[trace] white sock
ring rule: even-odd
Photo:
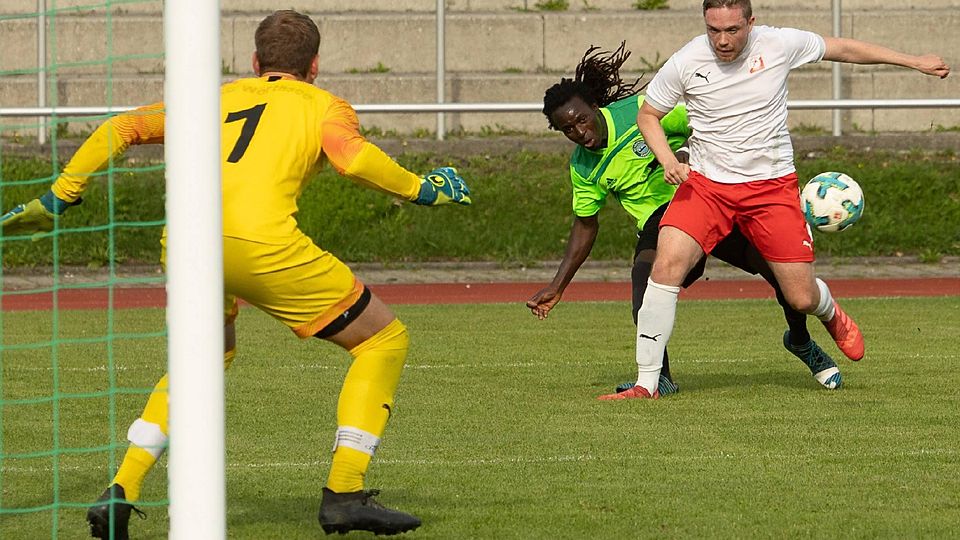
[[[833,318],[835,313],[834,304],[834,300],[826,283],[819,278],[816,278],[816,283],[818,287],[820,295],[820,300],[815,310],[812,314],[822,321],[829,321]]]
[[[658,387],[659,377],[662,366],[663,353],[672,332],[675,319],[676,307],[680,287],[667,286],[655,283],[652,279],[648,279],[642,306],[638,312],[636,357],[638,368],[637,384],[647,389],[651,396]]]

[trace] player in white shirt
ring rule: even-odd
[[[608,399],[655,398],[662,354],[673,328],[679,286],[691,267],[736,225],[769,262],[789,304],[798,311],[816,316],[822,321],[842,352],[854,361],[864,357],[863,337],[855,323],[841,310],[824,282],[814,277],[812,238],[800,210],[792,146],[787,128],[787,77],[790,70],[804,64],[824,60],[852,63],[899,65],[944,79],[951,69],[936,55],[915,56],[857,40],[822,36],[801,30],[755,26],[750,0],[703,0],[706,34],[694,39],[672,56],[651,82],[637,119],[639,130],[665,170],[665,182],[681,185],[661,222],[657,254],[638,319],[637,348],[638,384],[629,391],[604,397]],[[669,148],[659,120],[681,100],[685,101],[693,136],[689,139],[690,165],[679,163]]]

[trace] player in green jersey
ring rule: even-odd
[[[619,70],[630,54],[622,43],[613,53],[590,47],[577,67],[574,79],[563,78],[545,92],[543,111],[551,128],[560,131],[577,145],[570,158],[574,218],[565,253],[553,281],[527,301],[527,306],[538,319],[544,319],[560,300],[565,289],[590,253],[599,230],[598,214],[610,195],[636,220],[639,232],[632,268],[632,314],[635,325],[656,251],[659,221],[677,187],[664,182],[662,168],[638,131],[636,117],[642,101],[640,79],[627,84],[619,75]],[[806,316],[789,307],[769,267],[757,251],[738,230],[734,231],[713,250],[712,255],[751,274],[759,274],[774,288],[789,328],[784,335],[784,346],[807,365],[818,382],[826,388],[838,388],[842,381],[838,366],[811,338],[806,326]],[[681,161],[686,161],[685,143],[691,132],[684,107],[677,107],[660,121],[670,145]],[[653,397],[678,392],[678,387],[671,377],[666,349],[658,387]],[[633,381],[617,386],[617,393],[604,396],[600,399],[618,399],[636,388]],[[703,275],[705,256],[687,277],[683,285],[687,287]]]

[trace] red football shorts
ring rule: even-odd
[[[684,231],[697,241],[706,254],[730,233],[735,223],[768,262],[810,262],[815,261],[811,233],[801,212],[797,178],[795,173],[774,179],[735,184],[717,183],[692,170],[687,180],[680,185],[659,226],[672,226]]]

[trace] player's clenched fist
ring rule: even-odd
[[[691,169],[686,163],[678,163],[670,165],[664,165],[664,179],[667,184],[676,185],[683,183],[687,178]]]
[[[469,196],[470,190],[455,168],[449,167],[442,167],[433,170],[422,177],[418,197],[413,201],[415,204],[433,206],[451,203],[455,203],[463,205],[470,205],[472,201]]]

